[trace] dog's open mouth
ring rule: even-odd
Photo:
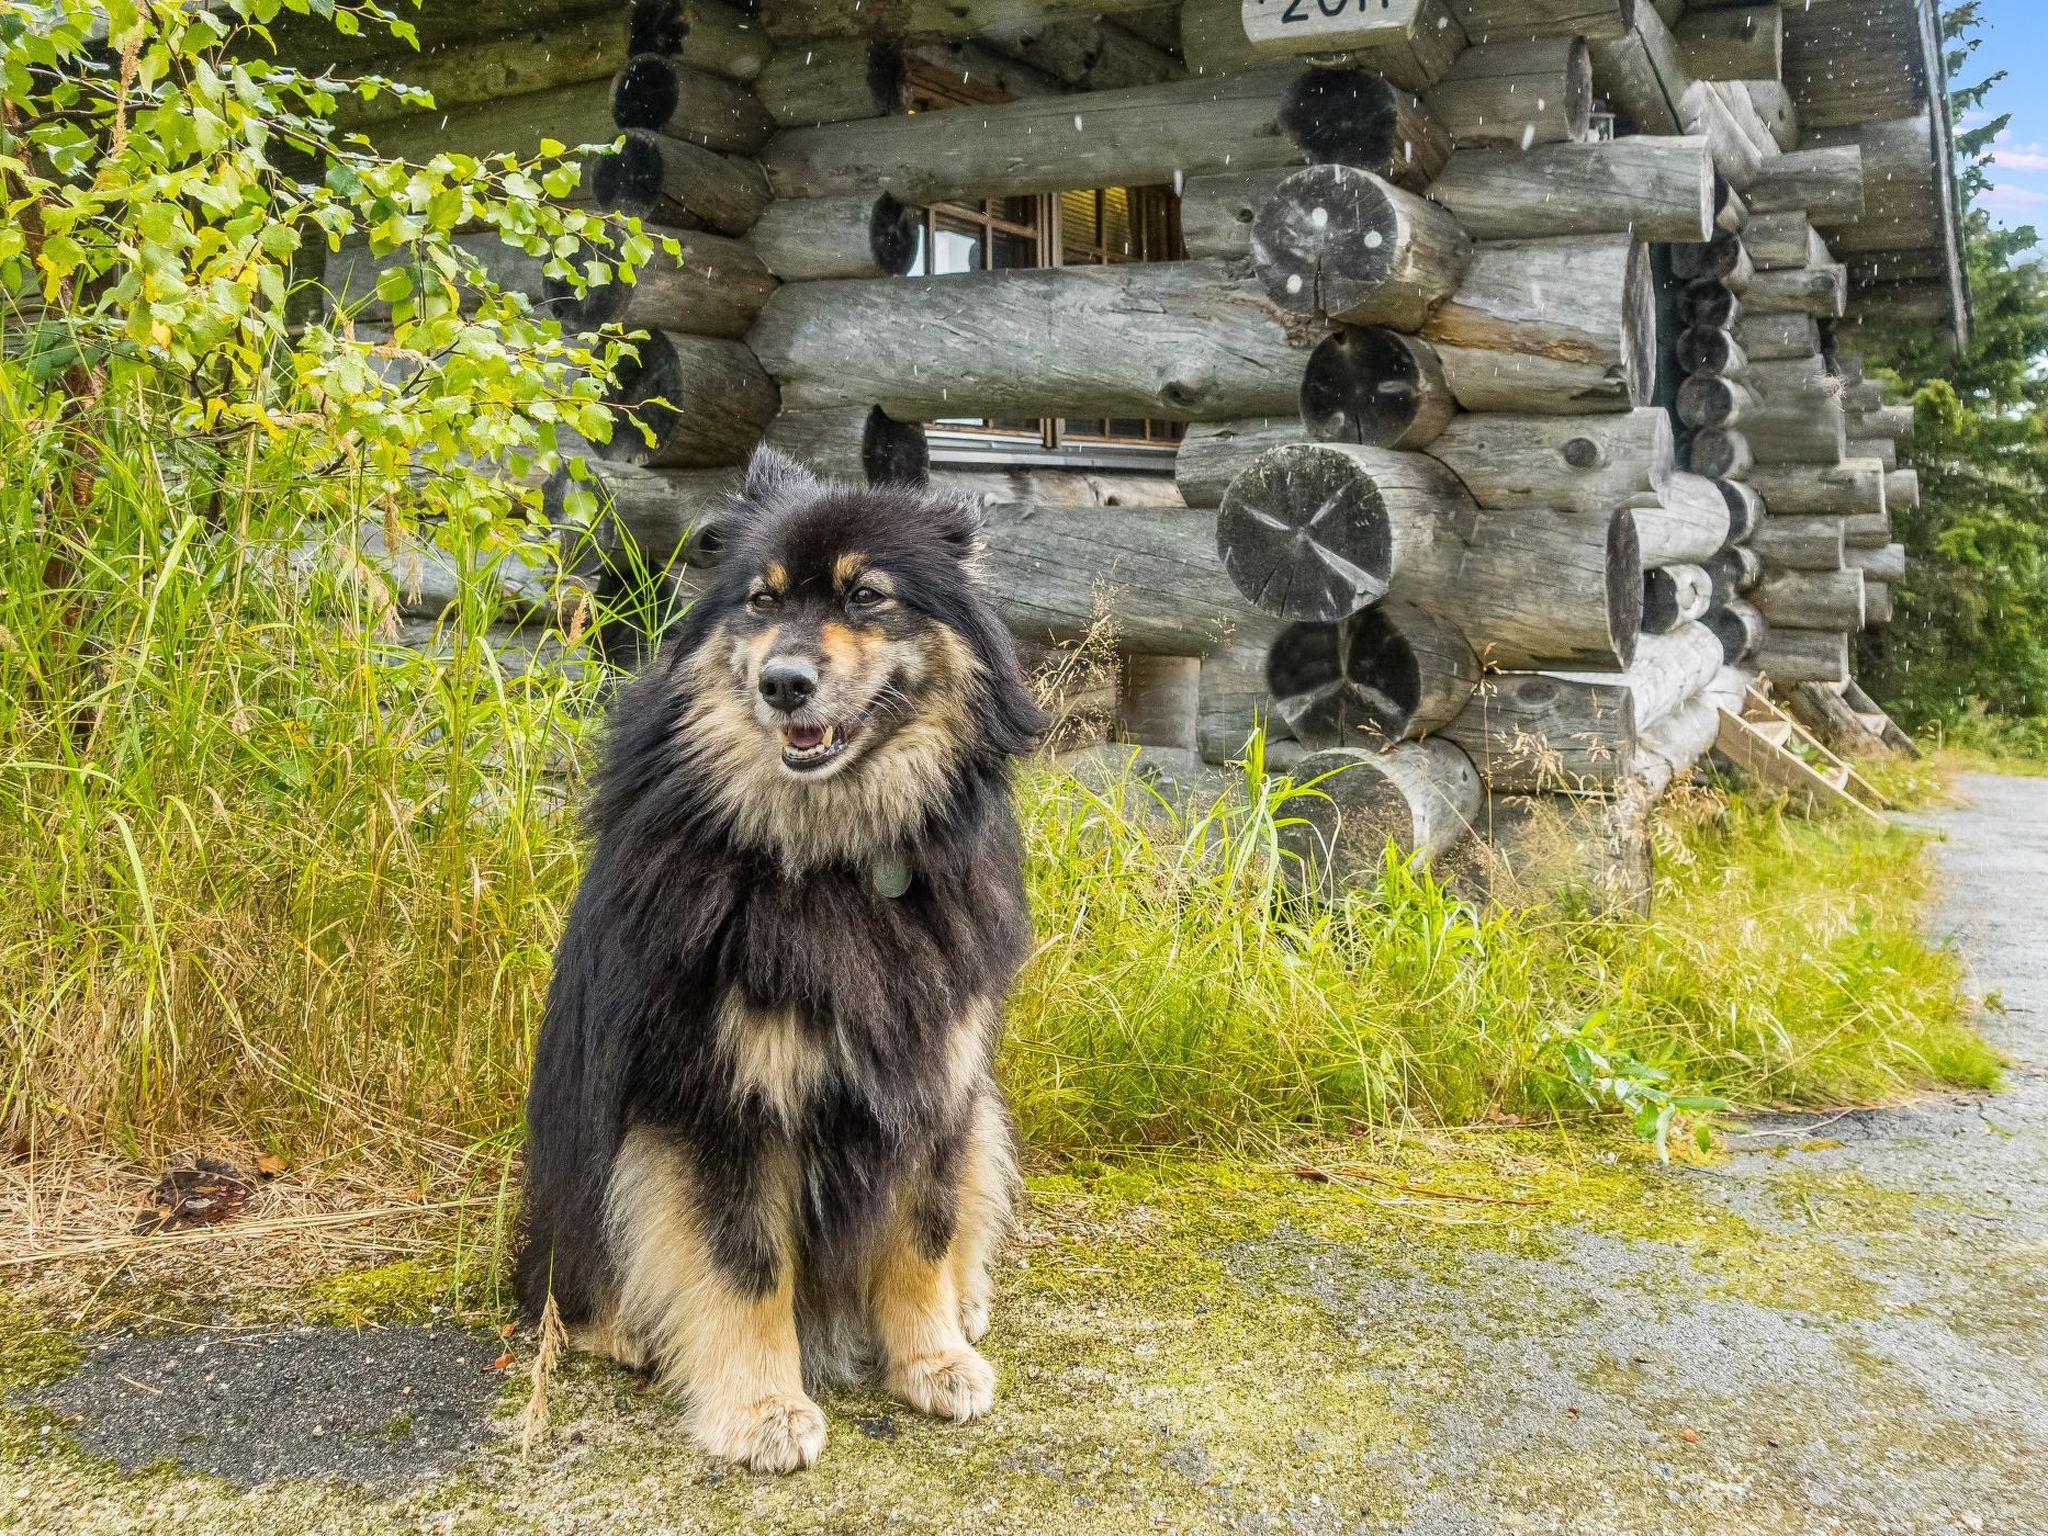
[[[840,758],[849,748],[859,733],[859,726],[841,723],[821,725],[786,724],[781,729],[782,759],[786,767],[798,772],[814,771]]]

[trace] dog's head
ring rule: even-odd
[[[975,580],[979,519],[961,498],[912,487],[849,487],[822,482],[786,456],[765,447],[753,459],[723,535],[718,570],[683,626],[680,663],[692,700],[685,726],[693,755],[741,826],[791,853],[843,851],[902,837],[963,769],[1027,751],[1044,724],[1020,676],[1014,647]]]

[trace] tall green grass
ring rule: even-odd
[[[34,424],[0,420],[0,936],[0,1130],[12,1146],[99,1145],[145,1154],[207,1138],[242,1137],[309,1155],[370,1146],[387,1161],[511,1149],[550,959],[580,863],[573,806],[601,702],[602,667],[508,669],[478,639],[493,616],[484,579],[469,584],[432,655],[393,642],[391,588],[345,560],[293,579],[286,558],[305,536],[293,484],[256,475],[200,493],[178,482],[144,440],[97,443],[98,476],[82,516],[52,517],[49,489],[69,474]],[[1996,1059],[1969,1029],[1955,965],[1917,936],[1925,873],[1907,836],[1797,819],[1720,794],[1683,796],[1663,813],[1664,874],[1654,919],[1592,918],[1552,906],[1480,910],[1397,859],[1374,887],[1330,908],[1287,898],[1275,844],[1293,790],[1257,777],[1213,805],[1177,809],[1129,783],[1103,788],[1042,768],[1025,776],[1022,799],[1040,944],[1019,985],[1003,1067],[1029,1144],[1043,1155],[1168,1146],[1219,1150],[1351,1127],[1579,1116],[1594,1107],[1568,1070],[1567,1042],[1589,1042],[1685,1089],[1749,1104],[1857,1102],[1995,1076]],[[454,549],[479,574],[496,555],[455,534]]]

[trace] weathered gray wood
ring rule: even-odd
[[[1891,519],[1888,511],[1849,513],[1843,517],[1845,545],[1853,549],[1870,549],[1881,548],[1892,540],[1893,528]]]
[[[1819,571],[1775,570],[1767,569],[1750,598],[1769,624],[1798,629],[1838,629],[1853,632],[1864,628],[1864,576],[1862,570]]]
[[[1725,665],[1736,666],[1746,663],[1762,645],[1768,632],[1768,626],[1752,604],[1738,597],[1719,598],[1703,622],[1721,643]]]
[[[1680,323],[1687,328],[1710,327],[1733,329],[1739,325],[1743,313],[1740,298],[1718,279],[1706,278],[1689,281],[1680,294],[1678,309]]]
[[[1318,8],[1300,5],[1270,5],[1256,0],[1239,8],[1239,24],[1255,51],[1280,55],[1310,53],[1318,55],[1404,43],[1421,18],[1422,0],[1385,0],[1374,6],[1341,6],[1335,16],[1322,13]]]
[[[842,198],[777,200],[770,204],[747,234],[749,245],[768,270],[786,282],[845,277],[899,276],[908,272],[918,257],[922,239],[922,210],[908,208],[886,193],[875,196],[860,194]]]
[[[896,419],[1081,415],[1221,420],[1294,411],[1313,329],[1272,303],[1249,275],[1225,263],[1193,261],[786,284],[768,301],[751,342],[792,408],[877,403]]]
[[[605,457],[635,464],[665,467],[705,467],[739,463],[749,454],[777,409],[776,389],[744,343],[657,330],[635,341],[639,356],[621,365],[612,402],[629,415],[601,450]],[[634,426],[635,421],[647,427],[652,443]]]
[[[1435,346],[1453,395],[1468,409],[1563,414],[1627,410],[1647,403],[1655,380],[1654,300],[1645,246],[1626,234],[1476,243],[1460,289],[1431,315],[1420,333]]]
[[[1174,467],[1176,488],[1189,507],[1219,507],[1234,478],[1271,448],[1310,441],[1310,434],[1298,415],[1288,415],[1189,425],[1176,452]]]
[[[1742,429],[1759,464],[1833,464],[1841,460],[1847,448],[1839,381],[1829,374],[1822,358],[1753,362],[1743,378],[1754,399],[1741,421]]]
[[[449,110],[427,110],[368,126],[364,133],[379,154],[421,165],[440,154],[485,157],[508,154],[531,158],[546,139],[572,147],[586,144],[610,144],[618,134],[610,109],[610,81],[592,80],[499,99],[484,100]]]
[[[1761,162],[1757,176],[1743,192],[1753,215],[1798,211],[1805,213],[1815,226],[1830,227],[1858,222],[1865,212],[1865,174],[1861,146],[1851,144],[1802,149]]]
[[[1675,473],[1675,452],[1669,416],[1662,410],[1646,407],[1627,412],[1577,417],[1476,412],[1455,417],[1427,450],[1455,473],[1480,506],[1494,508],[1544,507],[1605,514],[1639,494],[1654,493]]]
[[[1709,559],[1727,542],[1731,526],[1731,511],[1717,483],[1695,473],[1676,472],[1666,477],[1655,493],[1634,498],[1629,502],[1645,566],[1696,563]]]
[[[1291,39],[1286,45],[1255,43],[1247,36],[1242,0],[1184,0],[1175,14],[1173,38],[1191,73],[1202,75],[1226,74],[1258,67],[1284,55],[1313,54],[1320,62],[1350,64],[1381,74],[1404,90],[1424,91],[1439,80],[1466,45],[1466,37],[1445,0],[1424,0],[1414,9],[1415,25],[1406,38],[1366,47],[1299,46]],[[1301,8],[1321,25],[1340,24],[1349,16],[1325,21],[1320,6]]]
[[[735,469],[695,470],[658,469],[601,459],[584,460],[582,477],[567,465],[555,472],[543,489],[543,507],[552,526],[587,525],[606,548],[615,548],[623,531],[647,569],[659,571],[674,563],[699,568],[715,565],[741,477]],[[593,499],[595,510],[585,517],[572,510],[572,500],[586,495]]]
[[[1808,464],[1759,465],[1750,474],[1750,484],[1760,493],[1771,513],[1885,513],[1885,471],[1873,460],[1851,460],[1832,465]]]
[[[1216,517],[1216,548],[1224,570],[1244,597],[1263,612],[1286,619],[1334,623],[1385,597],[1391,572],[1408,544],[1433,537],[1437,527],[1470,527],[1472,501],[1452,473],[1426,455],[1354,446],[1306,444],[1267,450],[1233,477]]]
[[[1390,842],[1400,854],[1432,856],[1448,851],[1469,834],[1482,808],[1483,794],[1476,770],[1461,749],[1440,737],[1421,742],[1404,742],[1383,750],[1335,749],[1310,755],[1293,770],[1297,783],[1313,784],[1320,793],[1302,797],[1290,806],[1292,815],[1281,833],[1282,851],[1296,862],[1297,877],[1306,890],[1328,897],[1337,896],[1352,880],[1377,878]]]
[[[773,51],[773,45],[758,17],[724,0],[635,0],[629,28],[629,51],[672,55],[685,64],[742,81],[754,80]]]
[[[1451,10],[1472,40],[1575,36],[1591,39],[1615,38],[1626,32],[1647,0],[1452,0]]]
[[[1292,746],[1286,724],[1274,714],[1266,677],[1266,661],[1272,640],[1284,623],[1262,615],[1239,626],[1224,642],[1202,656],[1199,685],[1198,718],[1199,751],[1207,763],[1231,763],[1242,759],[1253,730],[1264,729],[1269,751],[1281,743]]]
[[[1909,510],[1915,509],[1920,505],[1921,491],[1918,470],[1907,468],[1888,471],[1885,477],[1885,498],[1888,507]]]
[[[1035,22],[1006,27],[983,35],[989,45],[1020,58],[1079,90],[1096,91],[1126,88],[1184,78],[1189,70],[1171,51],[1141,37],[1103,17]]]
[[[1769,513],[1751,541],[1751,547],[1775,569],[1830,571],[1845,568],[1845,531],[1843,518],[1833,514]]]
[[[778,49],[755,82],[755,89],[776,127],[791,129],[883,117],[909,110],[911,95],[904,54],[894,43],[863,38],[825,39]]]
[[[768,141],[776,125],[752,87],[658,54],[640,54],[629,60],[614,81],[612,96],[614,119],[621,127],[647,129],[715,151],[753,153]]]
[[[1527,41],[1476,43],[1460,54],[1447,73],[1424,97],[1430,112],[1458,149],[1493,146],[1523,149],[1539,144],[1582,141],[1588,136],[1593,92],[1590,55],[1583,36],[1560,36]]]
[[[1887,627],[1894,621],[1895,612],[1892,582],[1866,579],[1865,593],[1866,621],[1865,627],[1872,629]]]
[[[1180,207],[1183,241],[1189,257],[1235,259],[1249,256],[1254,221],[1260,211],[1295,169],[1288,167],[1233,171],[1184,178]]]
[[[1383,324],[1412,332],[1455,290],[1471,257],[1471,243],[1450,213],[1366,171],[1347,166],[1321,165],[1299,170],[1282,182],[1254,219],[1250,251],[1254,269],[1274,301],[1295,312],[1353,324]]]
[[[1729,511],[1728,541],[1732,544],[1748,543],[1765,518],[1765,507],[1761,496],[1744,482],[1718,478],[1714,483]]]
[[[1677,344],[1677,357],[1680,368],[1689,374],[1740,375],[1749,360],[1733,332],[1717,326],[1695,326],[1681,332]]]
[[[1313,751],[1340,746],[1375,746],[1425,733],[1449,722],[1464,708],[1481,675],[1479,663],[1458,627],[1409,603],[1387,602],[1335,623],[1293,623],[1280,632],[1269,651],[1267,676],[1275,713],[1288,725],[1294,738]]]
[[[1784,16],[1777,3],[1712,9],[1689,8],[1672,30],[1690,71],[1697,79],[1713,81],[1779,80],[1783,67]]]
[[[1824,318],[1838,318],[1846,312],[1847,290],[1846,267],[1832,262],[1814,266],[1757,272],[1743,294],[1745,313],[1758,314],[1793,312]]]
[[[921,424],[894,422],[878,408],[853,406],[812,410],[781,411],[769,425],[763,439],[824,476],[856,482],[883,483],[921,483],[929,477],[930,461],[925,431]]]
[[[1704,242],[1713,231],[1715,176],[1704,139],[1640,135],[1629,138],[1589,143],[1542,144],[1523,150],[1459,149],[1429,189],[1431,199],[1446,206],[1474,239],[1530,238],[1633,231],[1644,241]]]
[[[1759,361],[1800,359],[1819,355],[1820,337],[1817,321],[1810,314],[1794,313],[1743,315],[1734,328],[1735,338],[1749,358]]]
[[[367,244],[353,241],[326,255],[322,283],[336,305],[344,305],[357,323],[389,323],[392,305],[376,291],[380,275],[391,268],[412,266],[420,271],[415,284],[440,283],[438,269],[419,261],[416,249],[404,248],[381,255],[374,255]],[[560,305],[548,299],[549,284],[542,271],[546,257],[532,255],[508,243],[494,230],[451,236],[452,243],[479,264],[485,277],[502,289],[523,294],[544,304],[543,314],[559,315]],[[457,291],[457,300],[463,312],[473,312],[480,295],[466,284]]]
[[[1827,251],[1803,211],[1754,216],[1742,232],[1742,241],[1757,271],[1771,271],[1804,267],[1815,261],[1824,262],[1829,259]]]
[[[1678,393],[1675,409],[1680,420],[1687,426],[1695,428],[1729,428],[1741,424],[1756,404],[1756,398],[1747,387],[1734,379],[1711,373],[1695,373],[1685,380]]]
[[[626,130],[618,150],[586,162],[586,180],[600,205],[674,227],[703,228],[729,235],[744,235],[769,204],[771,193],[758,168],[750,161],[723,156],[699,146],[642,130]]]
[[[574,330],[593,331],[610,324],[629,330],[661,330],[729,338],[744,337],[777,283],[746,243],[702,232],[649,229],[650,236],[676,239],[682,249],[680,260],[659,247],[638,270],[632,283],[612,282],[588,289],[579,300],[558,280],[548,280],[547,291],[563,321]]]
[[[1915,407],[1909,403],[1870,410],[1851,411],[1847,421],[1847,432],[1851,441],[1863,441],[1882,438],[1893,439],[1910,437],[1915,427]]]
[[[779,134],[762,153],[762,164],[778,197],[815,197],[886,191],[910,203],[1057,192],[1076,188],[1163,183],[1182,177],[1330,161],[1386,170],[1392,179],[1426,178],[1442,166],[1444,146],[1410,96],[1374,76],[1283,67],[1227,77],[1090,93],[1086,103],[1050,97],[794,130]]]
[[[340,72],[348,76],[379,75],[430,91],[435,105],[430,111],[433,120],[456,109],[610,78],[626,60],[626,38],[614,15],[585,15],[550,18],[542,34],[529,27],[499,37],[446,41],[429,33],[420,52],[405,48],[352,63]],[[337,126],[352,130],[420,113],[401,96],[386,91],[369,100],[342,95],[331,118]]]
[[[1623,123],[1634,125],[1637,137],[1678,135],[1683,131],[1676,107],[1693,80],[1658,8],[1643,4],[1636,6],[1630,25],[1621,37],[1591,41],[1594,85]]]
[[[1753,470],[1754,458],[1744,434],[1740,430],[1710,428],[1697,431],[1681,456],[1690,471],[1718,480],[1745,480]]]
[[[1898,467],[1898,452],[1896,444],[1888,437],[1850,444],[1850,450],[1861,456],[1877,460],[1888,472]]]
[[[1301,384],[1300,411],[1308,437],[1388,448],[1427,448],[1457,415],[1457,407],[1433,348],[1423,340],[1381,326],[1340,328],[1312,350]]]
[[[1713,592],[1711,579],[1701,567],[1688,563],[1646,569],[1643,625],[1645,636],[1663,636],[1703,617],[1711,607]],[[1720,658],[1716,645],[1716,662]]]
[[[1681,246],[1673,250],[1671,254],[1673,275],[1686,280],[1711,279],[1721,283],[1732,292],[1741,294],[1753,272],[1746,244],[1747,230],[1740,234],[1717,230],[1706,243]]]
[[[1762,557],[1753,547],[1729,545],[1701,563],[1712,583],[1715,603],[1719,605],[1750,594],[1762,578],[1766,566]]]
[[[1892,543],[1877,549],[1860,549],[1844,551],[1848,566],[1864,573],[1869,580],[1887,582],[1902,581],[1906,575],[1907,553],[1904,544]]]
[[[1812,682],[1839,685],[1849,678],[1848,634],[1833,630],[1806,630],[1771,625],[1747,660],[1774,685]]]
[[[1123,657],[1118,692],[1119,737],[1122,741],[1186,752],[1192,757],[1199,749],[1200,658],[1133,654]]]
[[[762,19],[770,38],[793,45],[824,38],[865,36],[970,38],[1053,20],[1141,10],[1157,4],[1159,0],[900,0],[880,8],[871,0],[763,0]]]
[[[940,88],[980,96],[992,94],[1003,100],[1062,97],[1071,93],[1066,83],[1020,60],[978,41],[954,39],[921,39],[906,41],[901,47],[907,63],[923,79],[931,81]]]
[[[1708,139],[1709,151],[1719,174],[1744,197],[1753,214],[1758,209],[1755,200],[1748,195],[1762,173],[1763,156],[1710,82],[1698,81],[1688,87],[1674,108],[1683,132]]]

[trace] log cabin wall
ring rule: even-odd
[[[686,259],[579,302],[543,294],[570,323],[647,331],[620,397],[653,433],[622,432],[593,456],[604,494],[650,553],[714,559],[717,499],[763,437],[839,477],[938,478],[983,502],[997,598],[1020,638],[1047,646],[1113,631],[1126,738],[1226,762],[1263,723],[1276,761],[1300,775],[1347,766],[1304,846],[1334,878],[1395,842],[1444,855],[1473,836],[1510,852],[1544,805],[1571,807],[1626,901],[1646,891],[1641,805],[1712,746],[1719,715],[1755,679],[1844,688],[1850,634],[1886,619],[1901,560],[1886,514],[1918,489],[1895,455],[1911,417],[1862,378],[1848,341],[1858,316],[1881,310],[1966,328],[1940,62],[1928,0],[1380,0],[1330,9],[1306,0],[801,0],[639,0],[633,7],[469,12],[429,39],[426,75],[447,111],[371,124],[382,145],[407,154],[625,136],[589,167],[583,194],[677,235]],[[1057,209],[1086,194],[1122,199],[1124,247],[1062,261]],[[979,242],[978,270],[934,272],[942,227]],[[1004,270],[997,252],[1037,240],[1036,258]]]

